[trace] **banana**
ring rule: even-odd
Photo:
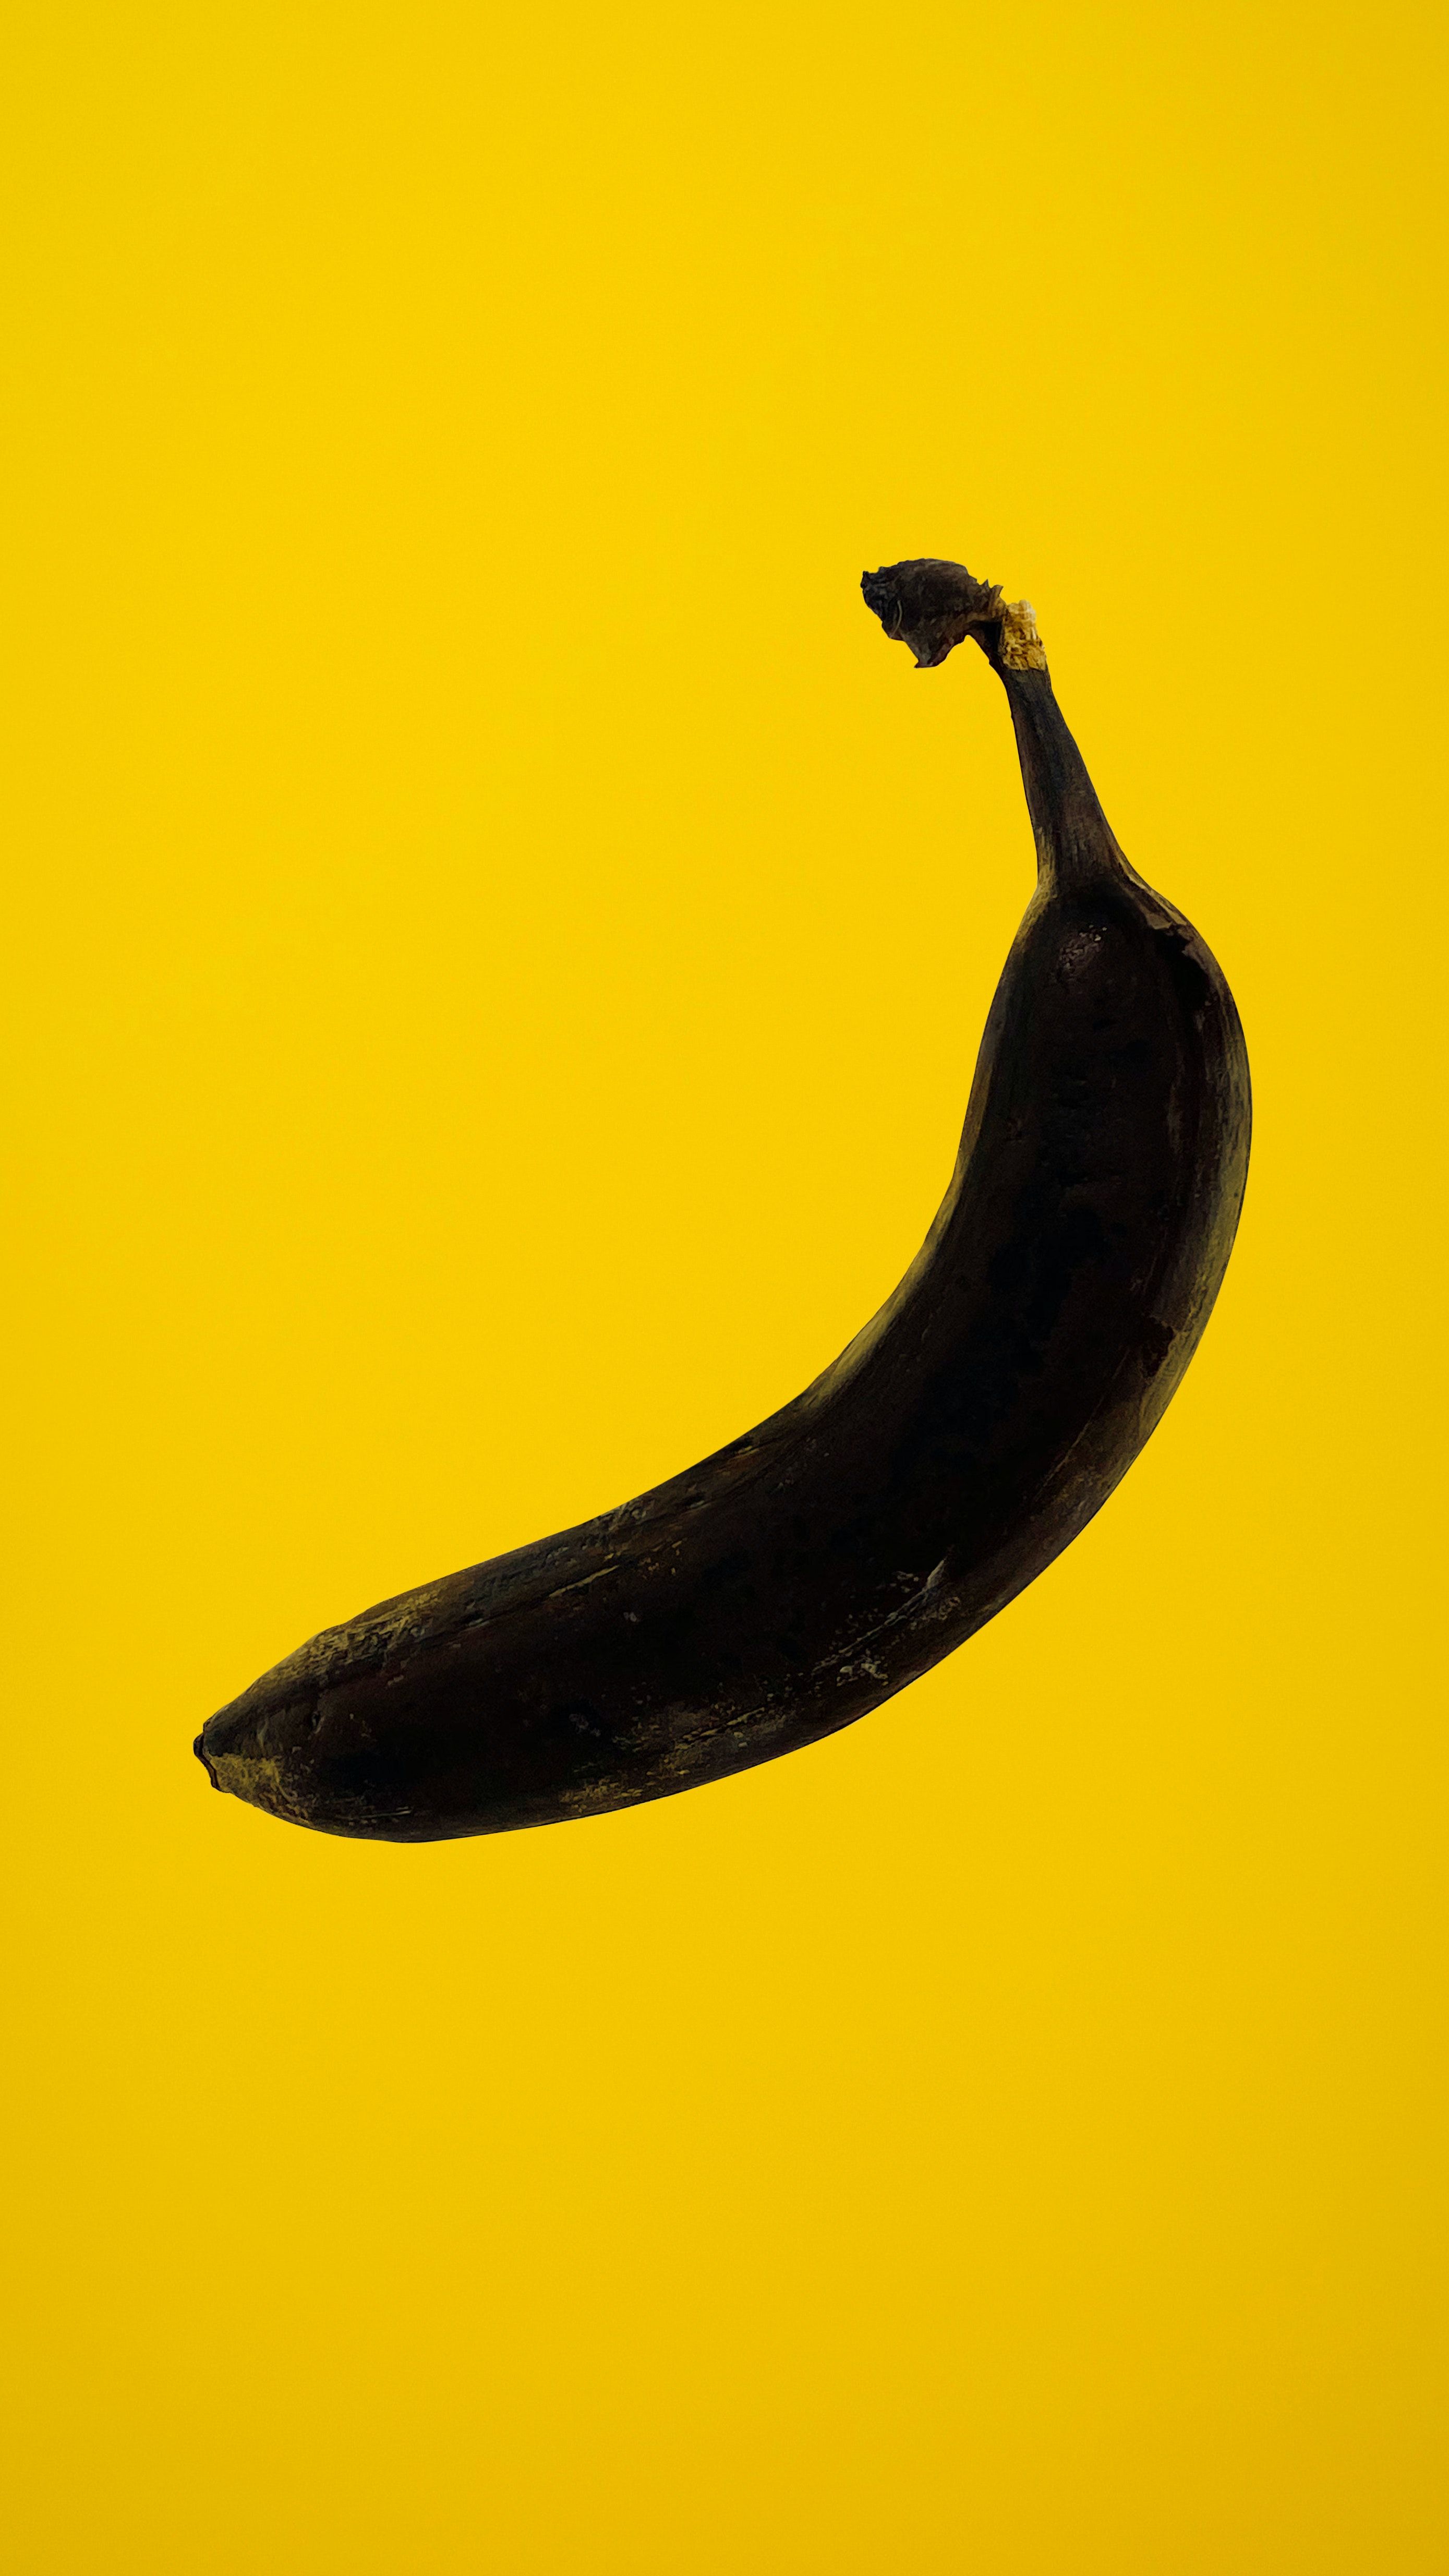
[[[195,1746],[214,1784],[282,1819],[341,1835],[422,1842],[575,1819],[685,1790],[808,1744],[864,1716],[960,1645],[1036,1577],[1095,1514],[1158,1423],[1200,1336],[1229,1259],[1247,1172],[1249,1073],[1239,1018],[1221,971],[1192,927],[1132,870],[1115,840],[1054,697],[1033,614],[953,564],[926,558],[863,576],[866,604],[930,668],[971,634],[1006,688],[1036,842],[1040,876],[991,1005],[952,1181],[921,1252],[884,1308],[798,1399],[699,1465],[599,1518],[379,1604],[301,1647],[208,1721]]]

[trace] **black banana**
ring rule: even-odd
[[[1038,851],[1039,879],[992,1003],[952,1181],[922,1251],[882,1311],[802,1396],[710,1459],[601,1517],[383,1603],[304,1645],[207,1722],[196,1748],[214,1783],[279,1817],[338,1834],[417,1842],[574,1819],[684,1790],[805,1745],[865,1715],[958,1646],[1038,1575],[1097,1511],[1161,1417],[1202,1331],[1228,1260],[1245,1182],[1250,1122],[1248,1067],[1238,1015],[1221,972],[1191,926],[1134,873],[1117,845],[1054,697],[1032,614],[953,564],[922,559],[863,577],[866,603],[928,668],[971,633],[1006,688]]]

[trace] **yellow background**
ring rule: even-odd
[[[33,2576],[1411,2576],[1444,2567],[1441,1617],[1428,1373],[1438,1340],[1429,1047],[1443,1018],[1437,207],[1442,111],[1428,6],[819,6],[55,5],[12,17],[5,90],[8,964],[14,1190],[7,1355],[18,1391],[7,1734],[10,2566]],[[555,1831],[411,1850],[307,1836],[211,1794],[189,1748],[200,1719],[307,1634],[381,1596],[612,1505],[746,1428],[830,1360],[905,1268],[945,1186],[988,999],[1032,865],[1005,705],[974,654],[921,678],[861,607],[861,568],[940,551],[1035,601],[1059,693],[1123,843],[1222,958],[1249,1030],[1259,1122],[1243,1235],[1205,1345],[1152,1447],[1081,1543],[977,1641],[876,1717],[822,1747],[678,1801]]]

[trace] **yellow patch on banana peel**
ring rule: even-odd
[[[209,1766],[218,1788],[243,1800],[287,1814],[292,1810],[293,1802],[288,1796],[279,1762],[273,1757],[238,1754],[219,1754],[210,1757]]]
[[[1010,670],[1043,669],[1047,667],[1046,655],[1039,636],[1034,609],[1028,600],[1006,605],[1002,613],[1000,651],[1002,663]]]

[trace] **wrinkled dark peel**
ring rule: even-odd
[[[599,1518],[387,1601],[305,1644],[208,1721],[196,1745],[214,1785],[284,1819],[342,1835],[420,1842],[579,1818],[688,1789],[807,1744],[864,1716],[953,1650],[1033,1580],[1097,1511],[1159,1421],[1200,1336],[1227,1265],[1246,1179],[1250,1117],[1247,1057],[1234,1003],[1214,959],[1188,923],[1134,873],[1117,845],[1055,700],[1031,610],[952,564],[926,558],[863,576],[866,603],[927,669],[972,635],[1006,689],[1038,849],[1038,881],[991,1005],[952,1181],[922,1251],[880,1314],[797,1400],[709,1459]]]
[[[880,619],[887,635],[910,646],[919,668],[936,668],[968,633],[1002,617],[1004,600],[998,587],[977,582],[963,567],[937,559],[918,559],[862,576],[861,586],[867,604]]]

